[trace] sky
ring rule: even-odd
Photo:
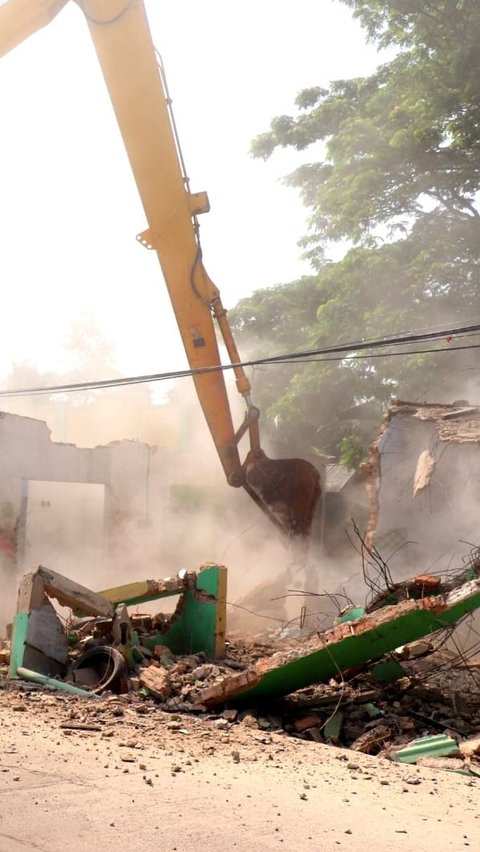
[[[30,361],[41,370],[61,371],[69,366],[65,347],[74,322],[89,316],[101,334],[113,343],[116,366],[125,375],[184,368],[185,357],[156,256],[139,245],[134,237],[147,226],[88,31],[80,8],[72,1],[52,22],[0,60],[0,232],[2,236],[0,276],[4,296],[0,340],[0,384],[14,362]],[[310,156],[308,152],[279,151],[267,163],[253,159],[248,152],[253,138],[267,129],[273,116],[293,112],[296,93],[305,87],[328,84],[329,80],[370,73],[380,60],[343,4],[334,0],[244,0],[240,4],[217,0],[145,0],[153,39],[163,58],[192,191],[207,190],[212,210],[200,219],[204,262],[228,309],[257,289],[287,282],[310,271],[296,243],[306,231],[308,214],[293,189],[283,186],[281,178]]]

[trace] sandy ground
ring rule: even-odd
[[[290,738],[283,733],[269,733],[218,720],[168,714],[150,705],[134,705],[125,697],[97,701],[38,691],[0,689],[0,851],[34,850],[75,852],[125,849],[170,852],[235,849],[256,852],[260,850],[370,850],[442,850],[478,849],[480,810],[477,803],[480,781],[460,774],[395,764],[389,761]]]

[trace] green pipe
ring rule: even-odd
[[[63,682],[34,671],[23,667],[17,667],[17,675],[23,679],[45,686],[50,686],[62,691],[85,697],[93,697],[97,698],[98,696],[93,693],[75,686],[69,683]]]

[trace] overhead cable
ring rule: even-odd
[[[35,387],[6,390],[0,391],[0,397],[15,397],[97,390],[137,384],[143,384],[232,370],[238,367],[251,367],[298,363],[344,361],[404,355],[449,352],[480,348],[480,344],[470,344],[462,346],[452,346],[453,339],[474,336],[480,332],[480,324],[470,325],[422,333],[396,335],[368,341],[364,340],[334,346],[303,350],[280,355],[248,360],[231,364],[219,364],[206,367],[178,370],[159,373],[87,382],[70,383],[41,387]],[[360,355],[356,353],[367,350],[386,349],[391,346],[400,346],[443,339],[449,344],[446,348],[439,348],[399,351],[390,351]]]

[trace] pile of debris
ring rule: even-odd
[[[42,567],[22,579],[13,630],[8,671],[11,685],[19,678],[89,700],[110,691],[134,704],[139,712],[186,713],[230,727],[238,724],[265,732],[276,732],[311,741],[326,743],[407,762],[447,761],[447,768],[480,775],[480,680],[478,659],[447,649],[446,642],[456,625],[480,607],[480,561],[476,559],[448,579],[424,575],[393,585],[385,571],[383,588],[370,583],[371,599],[362,607],[351,605],[340,611],[329,630],[293,637],[266,636],[264,642],[225,641],[225,567],[208,565],[197,574],[191,572],[161,581],[146,581],[96,594]],[[130,614],[126,606],[174,594],[180,597],[172,616]],[[62,626],[50,598],[89,614],[70,618],[66,629]],[[5,662],[9,653],[4,646],[1,659]]]
[[[193,715],[197,724],[232,733],[248,729],[255,738],[279,734],[314,743],[323,743],[385,758],[480,776],[480,662],[476,657],[462,662],[454,652],[435,648],[435,643],[422,640],[371,664],[363,672],[340,675],[326,683],[315,684],[285,696],[244,703],[229,702],[209,708],[201,702],[202,695],[235,673],[242,673],[275,647],[265,643],[227,643],[226,656],[222,661],[210,661],[203,652],[193,655],[176,655],[159,648],[128,677],[128,691],[111,697],[105,691],[96,701],[79,696],[63,696],[63,701],[75,701],[74,719],[63,724],[86,731],[98,729],[98,714],[104,716],[108,707],[118,716],[130,712],[155,724],[169,716],[177,730],[183,730]],[[26,689],[52,693],[52,688],[10,680],[0,684],[14,695]]]

